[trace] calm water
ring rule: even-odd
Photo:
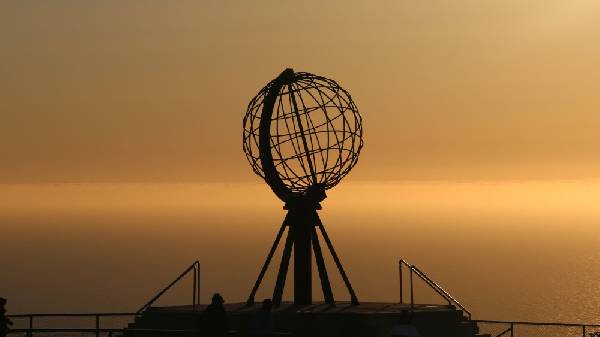
[[[398,301],[397,260],[402,257],[419,266],[457,298],[480,319],[531,320],[600,323],[600,181],[528,181],[520,182],[348,182],[331,191],[320,214],[362,301]],[[206,301],[212,292],[221,292],[229,302],[245,300],[284,215],[281,205],[266,186],[259,184],[64,184],[60,185],[0,185],[0,266],[0,296],[9,297],[9,312],[134,311],[196,258],[202,262],[202,300]],[[161,305],[190,302],[191,284],[189,280],[163,299]],[[275,260],[257,298],[270,297],[279,260]],[[336,298],[347,299],[342,283],[329,260]],[[433,303],[437,299],[424,288],[418,288],[417,299]],[[286,288],[288,299],[291,291],[289,281]],[[320,297],[319,287],[315,285],[315,296]]]

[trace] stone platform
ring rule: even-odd
[[[294,306],[293,303],[285,302],[279,307],[272,310],[274,331],[292,336],[309,337],[392,337],[392,331],[404,313],[411,310],[410,305],[393,303],[363,303],[356,305],[340,302],[333,306],[321,303],[300,307]],[[420,337],[465,337],[486,336],[478,334],[477,325],[464,316],[463,312],[450,305],[419,304],[414,306],[411,323],[418,329]],[[184,330],[197,329],[199,319],[206,305],[198,305],[195,311],[189,306],[153,307],[147,310],[130,325],[130,329],[163,329]],[[229,317],[230,327],[234,334],[242,336],[251,334],[260,304],[248,306],[244,303],[232,303],[225,305]],[[199,332],[194,336],[202,336]]]

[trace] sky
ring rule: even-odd
[[[287,67],[333,78],[351,93],[364,119],[365,147],[358,164],[348,179],[361,180],[581,179],[598,177],[600,109],[600,2],[592,0],[546,0],[328,1],[173,1],[59,0],[49,1],[7,0],[0,2],[0,183],[257,181],[241,150],[241,123],[248,101],[269,81]]]

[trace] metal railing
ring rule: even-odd
[[[490,320],[472,320],[478,324],[480,333],[490,334],[493,337],[532,337],[551,336],[596,337],[600,336],[600,324],[563,323],[551,322],[506,321]]]
[[[120,329],[111,329],[101,328],[101,319],[105,317],[130,316],[134,317],[139,315],[157,301],[163,295],[189,273],[193,271],[192,307],[195,312],[197,307],[200,301],[200,261],[196,261],[188,267],[173,281],[159,292],[135,313],[127,312],[93,313],[49,313],[21,314],[5,315],[10,318],[23,318],[28,320],[27,328],[21,329],[11,329],[10,331],[14,333],[19,332],[25,332],[27,336],[31,336],[33,332],[92,332],[98,337],[103,333],[123,331]],[[85,329],[65,329],[43,328],[35,328],[34,319],[43,317],[68,318],[76,317],[83,318],[94,318],[95,324],[93,328]]]
[[[196,329],[99,329],[99,332],[95,329],[61,328],[41,328],[37,329],[11,329],[7,334],[9,337],[16,336],[54,337],[58,335],[63,335],[71,337],[77,336],[86,337],[91,336],[95,333],[100,333],[108,337],[112,337],[117,335],[124,336],[129,333],[135,336],[146,334],[150,336],[160,335],[167,336],[171,335],[198,336],[207,332]],[[265,336],[276,337],[288,337],[292,334],[288,332],[281,332],[278,331],[265,334]],[[227,332],[226,336],[246,336],[247,334],[231,330]]]
[[[31,336],[33,331],[40,330],[53,330],[51,329],[46,329],[34,328],[34,322],[35,318],[51,317],[60,318],[69,318],[73,317],[86,318],[94,318],[95,325],[94,328],[86,329],[78,329],[81,330],[85,330],[89,332],[94,332],[97,337],[99,337],[101,332],[107,332],[111,330],[120,330],[118,329],[105,329],[101,328],[101,318],[106,317],[133,316],[137,313],[121,312],[114,312],[112,313],[53,313],[23,314],[7,315],[8,318],[25,318],[28,322],[28,328],[20,329],[11,329],[10,332],[26,332],[27,336]],[[65,331],[67,330],[63,329],[61,330]]]
[[[193,311],[196,311],[197,305],[200,301],[200,264],[198,260],[197,260],[188,267],[173,281],[159,292],[143,306],[135,313],[138,315],[149,308],[163,295],[177,283],[185,276],[189,273],[193,271],[193,280],[192,301],[192,305]]]
[[[400,304],[404,303],[403,292],[403,266],[405,266],[409,269],[410,277],[410,300],[411,310],[415,309],[414,308],[414,298],[413,275],[415,274],[423,281],[432,289],[443,298],[447,301],[449,305],[454,305],[461,309],[467,316],[470,321],[471,317],[471,313],[459,302],[446,291],[439,285],[435,282],[416,266],[410,264],[403,259],[399,259],[399,276]]]
[[[31,337],[35,335],[36,336],[54,336],[62,334],[72,336],[72,335],[89,336],[98,336],[107,334],[107,335],[112,337],[115,334],[122,334],[124,331],[124,329],[91,329],[69,328],[37,328],[33,329],[12,329],[8,331],[7,335],[11,337],[14,335]]]

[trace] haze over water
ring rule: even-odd
[[[563,181],[427,182],[348,182],[331,191],[320,214],[362,301],[398,301],[397,260],[402,257],[419,266],[474,313],[474,318],[598,323],[600,308],[600,255],[597,228],[600,217],[600,180]],[[213,292],[221,292],[230,303],[245,300],[284,215],[281,205],[265,184],[240,183],[234,184],[211,183],[207,184],[17,184],[0,186],[0,222],[2,226],[0,265],[4,266],[0,284],[2,295],[10,298],[10,312],[132,311],[137,309],[195,259],[202,262],[202,299],[204,303]],[[190,302],[189,280],[159,302],[164,305]],[[278,259],[273,262],[258,298],[271,297]],[[330,258],[329,265],[337,299],[348,299]],[[439,302],[426,288],[417,288],[417,301]],[[286,298],[290,298],[291,285],[288,278]],[[322,296],[316,282],[313,294]]]

